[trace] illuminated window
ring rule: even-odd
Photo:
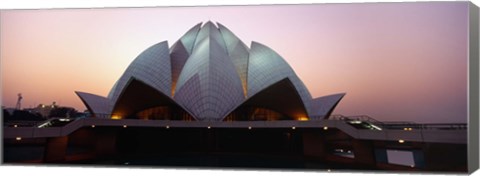
[[[387,162],[391,164],[394,164],[413,167],[415,166],[414,155],[412,151],[404,150],[387,150]]]
[[[148,120],[167,120],[171,119],[171,113],[172,115],[171,108],[170,108],[166,106],[160,106],[156,107],[143,110],[140,112],[136,113],[136,115],[139,119]]]

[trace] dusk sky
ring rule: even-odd
[[[22,108],[33,107],[41,103],[49,104],[55,101],[62,106],[70,106],[82,111],[86,108],[73,91],[81,91],[106,96],[113,85],[137,55],[153,44],[167,40],[170,46],[189,29],[200,22],[219,22],[228,28],[250,47],[251,40],[264,44],[279,53],[292,67],[314,97],[343,92],[347,93],[333,114],[354,115],[368,115],[381,121],[412,121],[426,123],[467,122],[468,2],[420,2],[416,3],[385,3],[249,6],[150,8],[70,9],[60,10],[6,10],[1,12],[0,45],[2,97],[2,106],[15,107],[18,92],[23,94]]]

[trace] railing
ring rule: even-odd
[[[415,129],[430,130],[466,130],[468,126],[466,123],[456,123],[446,124],[440,123],[424,124],[420,124],[413,122],[382,122],[370,117],[365,115],[355,116],[332,115],[331,115],[329,119],[334,120],[338,120],[347,122],[356,121],[366,122],[381,127],[382,129],[403,130],[411,130]]]
[[[105,114],[107,113],[103,114],[101,113],[96,113],[95,116],[91,115],[85,118],[91,117],[100,118],[112,118],[113,115],[114,117],[114,114]]]
[[[4,122],[4,126],[7,127],[32,127],[36,126],[41,123],[46,122],[44,121],[10,121],[8,122]]]
[[[13,121],[5,122],[4,125],[6,127],[40,127],[38,126],[47,127],[58,127],[58,125],[63,126],[67,124],[69,124],[65,122],[70,122],[75,120],[79,118],[58,118],[54,117],[41,121]]]
[[[78,119],[75,118],[52,118],[40,124],[36,127],[40,128],[57,127],[61,127],[65,126],[74,121]]]
[[[349,117],[337,115],[329,120],[311,121],[301,122],[293,120],[288,121],[266,122],[257,121],[245,122],[239,121],[236,125],[229,122],[206,122],[198,121],[194,123],[185,123],[181,121],[156,120],[152,121],[129,119],[117,120],[113,120],[106,118],[94,118],[90,117],[84,118],[77,118],[67,124],[58,126],[48,126],[41,128],[37,126],[33,127],[22,128],[6,127],[4,133],[4,137],[11,138],[21,137],[24,138],[47,137],[63,136],[68,135],[78,129],[83,127],[108,126],[122,126],[126,125],[130,126],[149,127],[167,127],[180,128],[203,127],[213,125],[213,128],[220,127],[246,128],[252,126],[255,128],[278,128],[290,128],[294,127],[303,128],[315,128],[328,126],[328,128],[337,128],[356,139],[379,140],[386,140],[388,141],[402,139],[407,141],[428,142],[457,143],[466,143],[467,139],[467,125],[459,123],[455,124],[419,124],[399,122],[389,122],[383,123],[364,116],[355,116]],[[372,123],[377,123],[376,127],[372,127]],[[375,128],[380,126],[382,129]],[[414,130],[411,132],[407,131]]]

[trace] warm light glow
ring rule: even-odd
[[[243,78],[242,81],[243,82],[242,86],[245,98],[246,96],[247,98],[247,91],[248,89],[246,85],[246,82]]]
[[[23,138],[20,137],[16,137],[16,140],[19,141]]]
[[[92,128],[95,128],[95,125],[91,125]]]
[[[40,107],[45,108],[45,105],[41,104],[43,105]]]
[[[328,127],[326,126],[322,128],[325,130],[328,130]]]
[[[176,81],[174,79],[172,82],[172,88],[171,92],[172,98],[175,94]]]
[[[127,128],[127,125],[123,125],[123,128]]]
[[[167,129],[171,128],[167,125],[166,128]]]
[[[15,128],[18,127],[16,124],[14,126]]]
[[[400,143],[404,143],[405,141],[401,139],[397,141]]]
[[[210,129],[212,127],[208,126],[207,128]]]
[[[250,126],[247,128],[250,130],[253,128]]]
[[[111,118],[112,119],[116,120],[121,119],[121,116],[117,115],[112,115]]]
[[[306,117],[300,117],[296,120],[303,121],[307,121],[310,120]]]
[[[404,128],[405,131],[412,131],[412,128]]]
[[[294,130],[297,128],[294,126],[291,128]]]

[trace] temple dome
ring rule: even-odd
[[[338,94],[313,99],[303,83],[288,64],[278,53],[266,46],[254,41],[249,48],[232,32],[221,24],[208,21],[204,24],[200,23],[194,26],[169,48],[166,41],[151,46],[134,59],[106,97],[80,92],[76,92],[94,116],[118,118],[178,120],[214,121],[231,120],[272,120],[325,119],[330,115],[335,107],[345,94]]]

